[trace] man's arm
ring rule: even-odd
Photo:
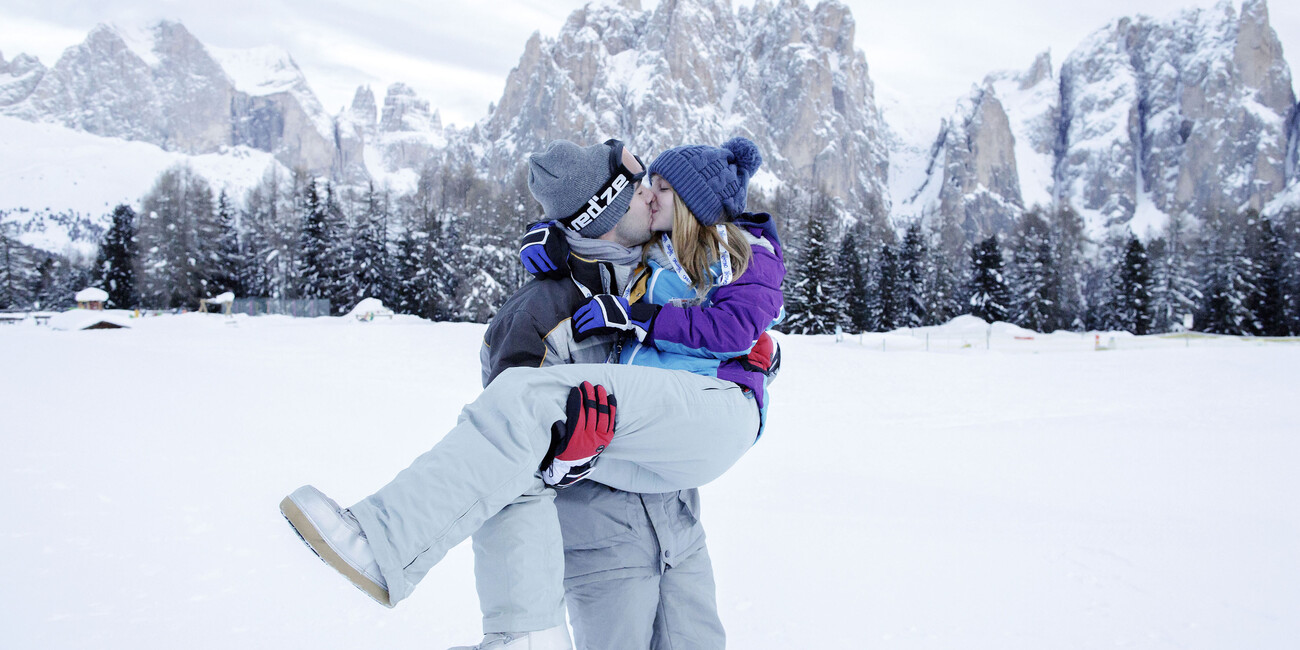
[[[545,340],[547,334],[530,314],[522,310],[518,310],[498,315],[489,327],[485,336],[482,358],[485,386],[504,370],[515,367],[541,367],[545,362],[547,354],[547,346]]]

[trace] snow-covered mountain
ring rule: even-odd
[[[269,48],[231,52],[203,46],[178,23],[161,23],[135,34],[114,26],[99,26],[48,70],[32,57],[19,57],[0,70],[0,114],[104,136],[151,143],[167,150],[199,155],[241,145],[274,154],[283,165],[353,183],[372,178],[408,190],[421,167],[472,164],[491,179],[509,178],[521,155],[557,138],[593,140],[619,136],[647,155],[681,142],[720,142],[736,134],[754,138],[765,151],[766,171],[758,181],[768,186],[826,187],[851,210],[886,211],[888,155],[864,55],[853,47],[855,22],[846,6],[827,1],[812,9],[801,0],[763,1],[735,12],[727,0],[664,0],[653,11],[642,10],[637,0],[591,4],[573,13],[555,38],[533,34],[500,99],[476,126],[452,132],[444,130],[436,111],[401,83],[389,88],[380,109],[370,88],[359,88],[352,106],[336,116],[327,116],[289,55]]]
[[[1147,17],[1121,18],[1092,34],[1068,56],[1055,76],[1047,55],[1040,55],[1027,72],[990,74],[941,126],[919,186],[906,196],[895,196],[899,214],[910,216],[956,214],[968,233],[994,233],[1016,218],[1024,207],[1069,205],[1082,214],[1094,236],[1113,228],[1130,228],[1139,235],[1177,211],[1199,216],[1216,211],[1261,210],[1295,180],[1296,102],[1289,69],[1269,21],[1265,0],[1246,0],[1239,13],[1229,1],[1207,9],[1191,9],[1164,21]]]
[[[237,53],[208,49],[179,23],[161,22],[139,32],[108,25],[96,26],[82,43],[66,50],[55,65],[48,69],[33,60],[25,62],[26,74],[11,81],[0,77],[0,113],[32,122],[53,123],[95,135],[154,144],[164,150],[194,155],[217,153],[228,147],[246,146],[274,154],[289,167],[303,167],[314,173],[329,173],[334,163],[333,124],[289,55],[266,47]]]
[[[638,0],[625,0],[617,4],[590,5],[573,13],[554,39],[533,34],[500,99],[483,122],[453,140],[450,157],[479,161],[497,179],[518,164],[521,153],[537,149],[552,138],[575,138],[583,142],[619,136],[640,152],[651,153],[685,142],[720,143],[736,134],[753,138],[765,154],[760,184],[826,188],[851,210],[885,211],[888,160],[883,126],[863,52],[854,49],[854,20],[847,6],[828,1],[811,8],[801,0],[765,1],[733,11],[729,0],[664,0],[652,11],[641,11]]]
[[[253,163],[266,153],[281,165],[355,185],[371,180],[399,191],[413,190],[422,169],[473,167],[488,180],[508,182],[524,154],[557,137],[591,141],[620,136],[645,155],[682,142],[720,142],[736,134],[756,140],[766,161],[756,183],[763,187],[825,188],[852,214],[892,215],[898,225],[913,219],[953,218],[973,238],[1009,229],[1026,208],[1069,205],[1083,215],[1092,234],[1128,227],[1141,234],[1172,213],[1300,205],[1300,118],[1289,72],[1263,0],[1193,9],[1167,19],[1120,18],[1090,35],[1056,68],[1046,52],[1024,71],[991,73],[955,106],[936,134],[902,123],[908,98],[888,99],[898,123],[887,126],[863,52],[854,49],[854,18],[846,6],[831,0],[810,7],[804,0],[763,0],[735,10],[727,0],[663,0],[647,11],[635,0],[600,0],[572,13],[557,35],[530,37],[498,100],[478,123],[464,129],[444,128],[436,109],[402,83],[388,87],[381,101],[369,87],[359,88],[350,107],[328,115],[288,53],[272,48],[225,50],[204,46],[179,23],[164,22],[139,31],[100,25],[49,68],[26,54],[0,61],[0,116],[10,137],[0,142],[0,159],[34,155],[30,149],[10,154],[19,141],[29,147],[52,128],[102,139],[104,148],[150,144],[163,157],[234,156],[239,164],[206,166],[236,170],[238,179],[211,178],[237,194]],[[123,186],[95,181],[103,172],[54,151],[44,159],[66,161],[67,173],[48,175],[37,185],[0,175],[0,208],[76,209],[139,196],[87,196],[89,187]],[[51,147],[77,138],[61,132],[48,139]],[[61,177],[81,179],[78,186],[59,185]]]

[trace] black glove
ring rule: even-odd
[[[525,269],[537,279],[560,279],[566,277],[569,272],[567,260],[569,253],[569,247],[563,228],[553,221],[546,221],[533,224],[528,232],[521,240],[520,257]]]

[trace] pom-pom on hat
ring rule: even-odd
[[[762,157],[756,145],[748,138],[736,137],[719,147],[696,145],[683,146],[664,151],[651,164],[648,170],[649,175],[659,175],[666,180],[702,225],[711,226],[725,220],[731,220],[745,211],[747,184],[762,163]]]

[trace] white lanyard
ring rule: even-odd
[[[726,247],[728,240],[727,232],[724,224],[717,224],[715,227],[724,245],[720,247],[720,256],[721,272],[716,285],[720,286],[730,284],[733,278],[733,273],[730,255]],[[661,236],[662,244],[671,265],[675,273],[688,288],[694,284],[682,266],[676,254],[669,235],[666,233]]]
[[[629,275],[626,285],[621,293],[622,297],[630,299],[633,288],[641,275],[634,269]],[[580,282],[570,272],[569,277],[573,283],[588,300],[595,296],[590,289]],[[599,275],[599,266],[601,263],[597,262],[597,272]]]

